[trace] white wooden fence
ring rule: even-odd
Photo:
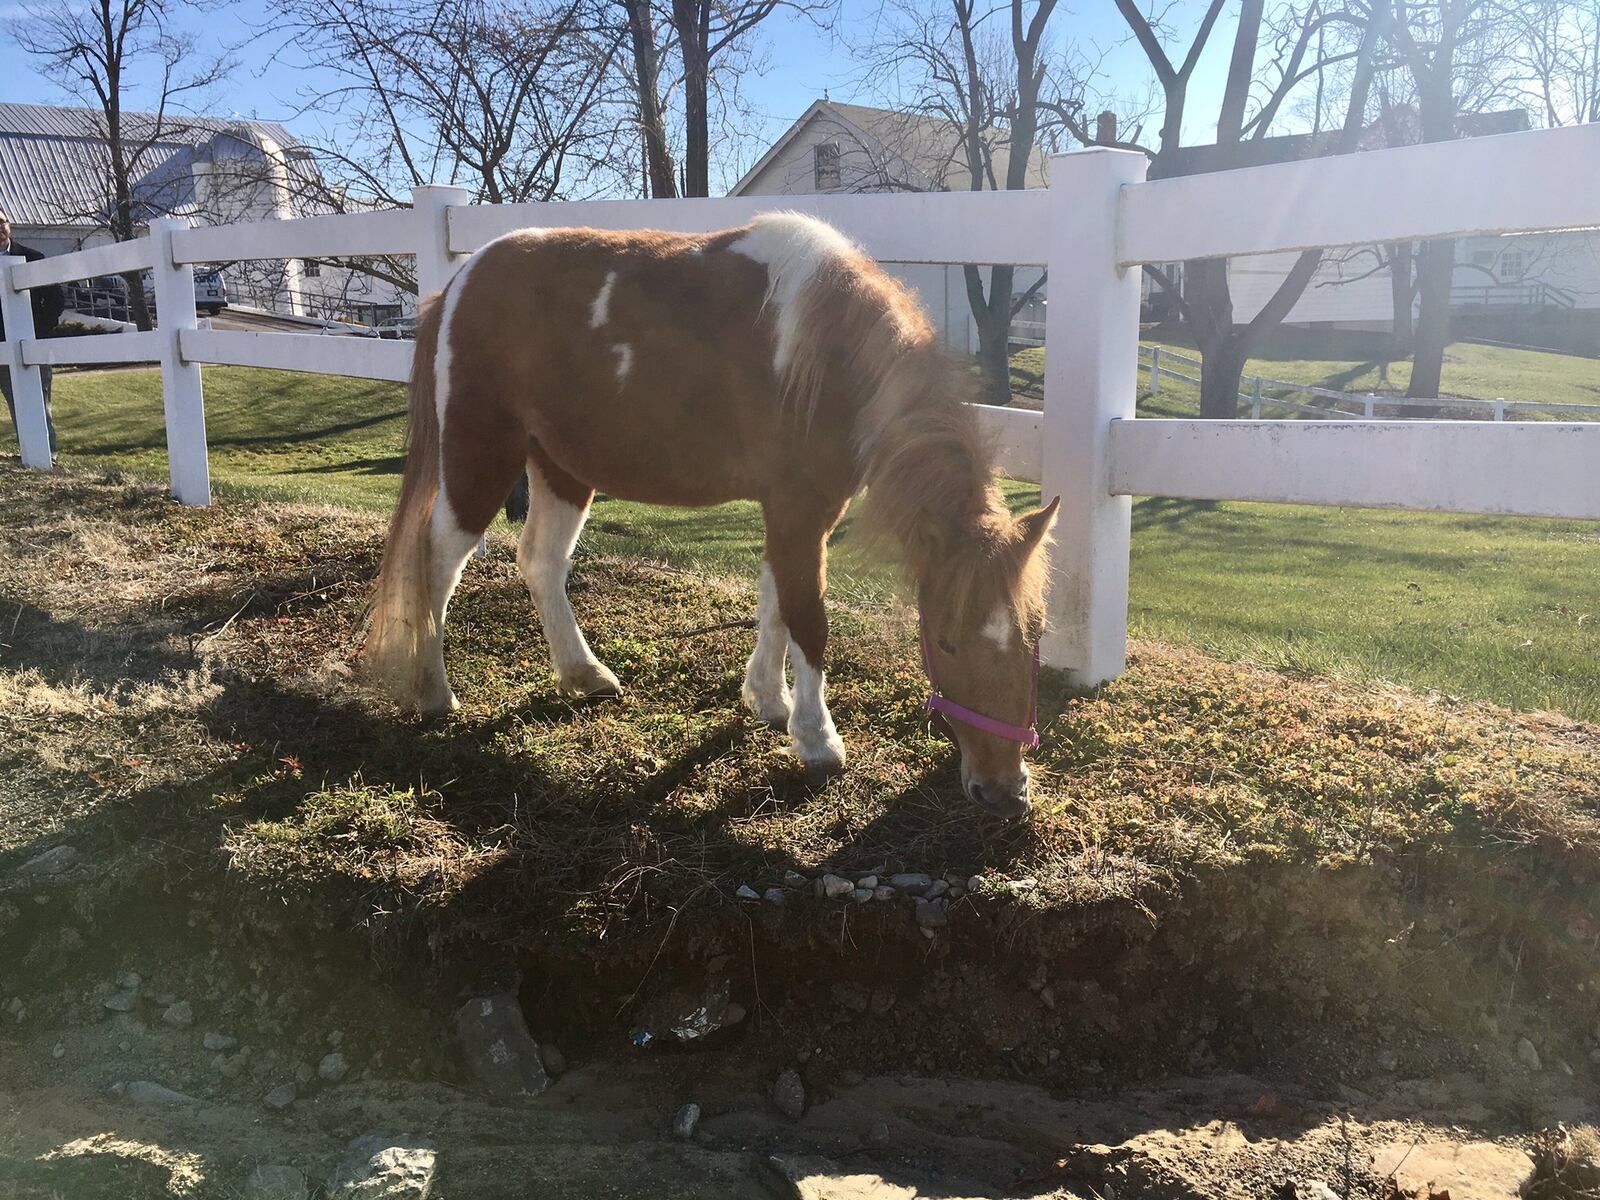
[[[1419,398],[1369,393],[1355,393],[1257,376],[1242,376],[1239,399],[1249,405],[1251,419],[1261,419],[1267,409],[1292,412],[1315,419],[1407,419],[1406,410],[1413,410],[1420,419],[1435,419],[1440,411],[1459,411],[1464,419],[1508,420],[1520,414],[1558,413],[1579,420],[1600,421],[1600,403],[1590,405],[1533,401],[1508,401],[1501,397],[1490,400],[1455,397]],[[1199,388],[1202,359],[1162,346],[1141,344],[1139,368],[1149,375],[1149,395],[1159,397],[1162,379],[1173,379]],[[1288,395],[1303,395],[1327,402],[1323,405],[1298,403],[1284,398]],[[1596,379],[1600,384],[1600,363],[1596,366]],[[1166,365],[1175,362],[1188,371]]]
[[[831,221],[879,259],[896,262],[1040,264],[1053,280],[1047,323],[1046,412],[984,408],[1005,471],[1063,497],[1053,569],[1045,659],[1084,685],[1108,680],[1124,670],[1132,495],[1600,518],[1600,424],[1544,422],[1228,421],[1135,419],[1141,264],[1445,236],[1600,227],[1600,124],[1309,160],[1178,179],[1146,181],[1142,155],[1096,148],[1054,158],[1049,190],[475,206],[459,188],[419,187],[409,210],[192,229],[173,219],[153,221],[149,237],[28,264],[0,259],[0,304],[9,338],[0,349],[15,381],[24,462],[42,469],[50,463],[37,367],[47,364],[142,360],[161,364],[172,491],[185,504],[209,502],[201,364],[225,363],[394,380],[408,377],[411,344],[320,336],[197,329],[192,302],[192,264],[235,260],[414,253],[421,289],[438,291],[468,254],[505,231],[528,225],[708,231],[737,224],[766,207],[802,210]],[[155,332],[57,340],[35,340],[26,288],[147,267],[153,271],[161,326]]]

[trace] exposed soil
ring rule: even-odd
[[[332,510],[229,504],[197,513],[123,481],[0,471],[0,1197],[235,1195],[255,1163],[292,1163],[320,1183],[349,1139],[375,1130],[429,1138],[440,1150],[437,1196],[1228,1195],[1389,1196],[1388,1162],[1403,1155],[1439,1177],[1470,1169],[1451,1196],[1508,1194],[1538,1130],[1592,1120],[1600,892],[1600,742],[1593,727],[1430,696],[1299,679],[1146,644],[1125,681],[1088,696],[1047,689],[1038,814],[1025,830],[987,825],[960,803],[948,750],[921,723],[909,628],[893,606],[843,607],[830,684],[854,765],[846,778],[812,790],[775,735],[737,713],[740,629],[751,588],[625,560],[581,559],[573,596],[599,650],[633,689],[623,704],[575,709],[556,699],[504,541],[472,569],[451,619],[464,711],[442,729],[405,726],[355,688],[348,670],[379,523]],[[536,1038],[563,1051],[567,1069],[544,1097],[515,1105],[484,1099],[450,1038],[450,1015],[466,996],[514,988]],[[919,927],[910,895],[859,903],[816,896],[815,879],[904,871],[951,883],[938,922]],[[660,1032],[710,994],[747,1014],[687,1047]],[[804,1078],[809,1109],[794,1122],[769,1102],[772,1079],[791,1066]],[[194,1102],[155,1108],[106,1089],[140,1080],[178,1090]],[[706,1110],[694,1140],[667,1132],[679,1104]],[[782,904],[737,899],[738,885],[784,889]],[[315,1071],[334,1050],[352,1069],[335,1083]],[[299,1097],[278,1111],[263,1096],[292,1080]],[[207,1032],[239,1044],[206,1050]]]

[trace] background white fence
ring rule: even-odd
[[[1109,680],[1124,669],[1132,495],[1600,518],[1600,422],[1215,421],[1134,419],[1139,349],[1139,264],[1431,237],[1600,226],[1600,124],[1294,162],[1188,178],[1146,181],[1142,155],[1096,148],[1054,158],[1049,190],[475,206],[455,187],[416,188],[412,209],[193,229],[171,218],[153,222],[148,237],[32,263],[0,259],[0,307],[8,334],[0,355],[13,371],[23,458],[31,467],[50,466],[38,366],[45,364],[143,360],[161,365],[172,491],[185,504],[210,500],[201,365],[225,363],[394,380],[408,377],[411,344],[298,334],[264,334],[197,329],[192,296],[193,263],[414,253],[421,290],[438,291],[469,253],[506,231],[530,225],[710,231],[738,224],[767,207],[806,211],[828,220],[885,262],[1040,264],[1050,272],[1044,412],[983,407],[1005,471],[1063,497],[1052,576],[1046,659],[1083,685]],[[35,339],[27,288],[142,268],[152,270],[161,325],[151,333],[54,340]]]
[[[1442,411],[1457,411],[1466,419],[1508,420],[1519,414],[1559,413],[1579,420],[1600,421],[1600,404],[1591,405],[1451,397],[1417,398],[1396,395],[1349,392],[1246,374],[1241,380],[1240,400],[1249,405],[1250,419],[1261,419],[1266,410],[1294,412],[1315,419],[1349,420],[1358,417],[1369,419],[1408,419],[1407,413],[1426,419],[1435,417]],[[1163,378],[1175,380],[1199,387],[1202,360],[1167,347],[1141,344],[1139,367],[1149,375],[1149,395],[1159,397]],[[1284,398],[1289,395],[1302,395],[1326,402],[1322,405],[1297,403]],[[1173,368],[1171,362],[1189,370]]]

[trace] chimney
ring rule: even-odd
[[[1102,111],[1097,118],[1095,134],[1095,144],[1105,146],[1114,146],[1117,141],[1117,117],[1115,113],[1110,111]]]

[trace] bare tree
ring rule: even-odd
[[[677,196],[676,174],[668,137],[665,118],[665,105],[660,82],[660,53],[657,42],[655,14],[650,0],[616,0],[626,14],[633,66],[632,80],[637,99],[638,122],[644,149],[648,187],[647,196],[657,198]]]
[[[1600,0],[1532,0],[1507,7],[1506,15],[1516,30],[1510,56],[1516,80],[1513,92],[1524,105],[1541,115],[1544,124],[1549,127],[1600,121]]]
[[[1449,141],[1458,135],[1458,115],[1465,111],[1476,111],[1504,91],[1515,29],[1497,0],[1397,0],[1389,37],[1401,56],[1414,87],[1420,142]],[[1413,343],[1413,362],[1408,397],[1433,398],[1440,394],[1443,358],[1449,338],[1450,309],[1456,250],[1454,239],[1436,239],[1423,243],[1416,255],[1418,312]]]
[[[895,108],[897,116],[876,122],[871,145],[860,147],[856,157],[867,166],[850,185],[859,190],[1013,190],[1042,185],[1043,153],[1082,133],[1084,106],[1081,64],[1070,51],[1056,54],[1047,35],[1058,5],[1053,0],[904,0],[883,12],[871,44],[859,49],[864,74]],[[1013,264],[963,267],[964,286],[978,337],[978,359],[989,403],[1010,403],[1008,353],[1012,319],[1044,286],[1043,276],[1019,291]]]
[[[1322,145],[1323,153],[1347,153],[1358,148],[1388,12],[1387,0],[1375,0],[1369,5],[1330,6],[1321,0],[1281,7],[1268,22],[1264,0],[1242,0],[1218,117],[1215,148],[1205,162],[1205,170],[1220,170],[1241,164],[1245,143],[1266,138],[1289,99],[1307,84],[1319,88],[1314,107],[1320,113],[1324,103],[1323,84],[1329,71],[1348,63],[1352,75],[1338,133]],[[1288,316],[1316,272],[1322,252],[1313,250],[1300,254],[1270,298],[1247,322],[1236,321],[1225,260],[1200,260],[1185,264],[1182,291],[1159,267],[1150,271],[1175,299],[1202,352],[1200,416],[1226,419],[1237,415],[1241,374],[1253,343]],[[1163,88],[1166,108],[1157,146],[1150,150],[1153,177],[1183,174],[1182,129],[1194,70],[1220,14],[1222,3],[1212,0],[1177,67],[1163,46],[1160,28],[1131,0],[1117,0],[1118,7]],[[1256,65],[1263,44],[1270,50],[1265,68]]]
[[[168,0],[95,0],[83,5],[27,0],[13,30],[22,49],[39,59],[62,88],[95,111],[104,154],[104,207],[89,212],[62,214],[64,219],[89,220],[104,227],[116,241],[133,240],[150,217],[164,214],[185,196],[172,179],[154,174],[164,158],[194,128],[182,110],[222,79],[233,64],[225,57],[206,58],[197,54],[193,39],[174,24],[179,5]],[[140,274],[126,275],[133,317],[141,330],[152,327]],[[143,70],[153,73],[159,82],[144,91],[152,102],[147,113],[129,107],[136,93],[130,77]]]
[[[831,16],[834,0],[670,0],[670,17],[682,66],[682,104],[685,126],[683,195],[694,197],[709,196],[710,119],[713,73],[720,57],[743,46],[756,28],[775,13],[784,9],[824,22]]]
[[[403,205],[412,187],[449,178],[468,188],[479,201],[505,203],[615,193],[630,157],[630,126],[619,118],[615,61],[626,30],[604,14],[597,0],[416,0],[271,0],[271,29],[308,63],[339,81],[307,97],[306,110],[330,118],[333,131],[315,147],[329,177],[340,180],[338,194],[321,197],[336,209],[354,193],[362,204]]]

